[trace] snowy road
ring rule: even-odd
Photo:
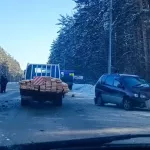
[[[23,143],[47,141],[63,140],[79,138],[83,138],[100,136],[124,134],[129,133],[150,133],[150,111],[138,110],[131,111],[127,111],[120,109],[115,106],[111,106],[99,107],[95,106],[93,102],[94,95],[93,90],[95,89],[91,86],[75,85],[73,92],[68,93],[63,102],[63,106],[61,108],[50,105],[44,104],[41,106],[38,104],[33,104],[25,109],[20,106],[20,99],[18,87],[19,86],[15,83],[9,85],[8,90],[6,94],[0,94],[0,145],[7,145]],[[74,93],[76,97],[72,97],[72,93]]]

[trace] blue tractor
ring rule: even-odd
[[[61,70],[61,80],[66,83],[67,83],[70,90],[72,90],[74,79],[74,71],[72,70]]]

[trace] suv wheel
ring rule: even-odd
[[[126,99],[124,99],[123,104],[124,109],[127,110],[132,110],[133,106],[132,108],[132,104],[130,100]]]
[[[104,103],[101,96],[99,96],[96,101],[96,105],[100,106],[104,106]]]

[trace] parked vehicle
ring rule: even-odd
[[[70,90],[72,90],[74,79],[74,71],[72,70],[61,70],[61,80],[66,83],[67,83]]]
[[[101,76],[97,83],[95,87],[95,104],[98,105],[103,106],[105,103],[109,103],[116,104],[119,106],[124,106],[122,107],[126,110],[130,110],[134,107],[140,107],[142,108],[146,106],[145,102],[149,100],[150,100],[150,87],[145,80],[145,83],[140,77],[136,75],[120,74],[112,74],[110,75],[106,74],[102,76]]]
[[[59,64],[28,64],[25,73],[25,81],[20,82],[20,89],[21,101],[21,105],[24,106],[28,105],[30,101],[36,101],[40,102],[49,101],[53,103],[53,104],[57,106],[61,106],[62,104],[62,98],[64,97],[64,93],[62,85],[60,78],[60,69]],[[60,89],[59,90],[57,86],[59,83],[59,88],[61,85],[61,89]],[[48,78],[51,77],[55,79]],[[35,80],[32,80],[33,79]]]

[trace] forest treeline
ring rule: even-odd
[[[65,15],[67,16],[61,16],[58,22],[60,29],[58,32],[58,36],[53,42],[51,46],[49,59],[48,62],[51,63],[59,63],[62,69],[68,69],[75,70],[77,74],[83,75],[87,82],[96,81],[103,73],[107,73],[108,61],[109,37],[110,10],[110,0],[74,0],[76,4],[73,16]],[[150,0],[113,0],[112,19],[112,72],[114,69],[118,69],[120,73],[124,73],[137,74],[144,78],[150,80],[150,14]]]
[[[0,48],[0,75],[3,74],[5,74],[10,82],[15,82],[21,80],[22,75],[23,73],[20,67],[20,65],[18,61],[17,61],[9,54],[1,47]]]

